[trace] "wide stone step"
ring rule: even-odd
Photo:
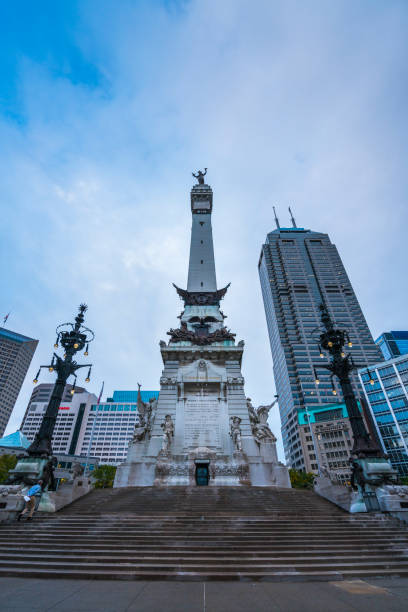
[[[123,580],[144,580],[193,581],[240,581],[244,580],[251,581],[280,582],[284,580],[293,582],[314,581],[337,581],[350,578],[385,577],[390,576],[408,576],[408,570],[401,569],[397,572],[393,569],[345,570],[341,572],[328,570],[324,572],[312,571],[307,572],[291,571],[267,572],[248,571],[238,572],[223,572],[215,571],[199,572],[191,571],[171,573],[160,571],[155,572],[143,571],[137,573],[126,571],[105,571],[100,569],[96,572],[84,570],[77,570],[55,569],[0,568],[0,576],[13,577],[22,577],[58,579]]]
[[[236,538],[226,539],[197,537],[185,539],[163,538],[158,538],[153,536],[149,538],[133,539],[130,543],[128,538],[124,537],[119,540],[115,538],[108,540],[104,539],[104,544],[109,543],[113,545],[117,545],[121,544],[126,545],[140,546],[144,545],[151,546],[166,546],[179,547],[177,546],[201,547],[210,545],[219,547],[230,544],[238,548],[245,546],[285,546],[292,547],[285,538],[276,538],[270,539],[260,538],[259,540],[252,538]],[[72,546],[79,545],[82,547],[91,545],[96,541],[88,538],[78,539],[74,541],[68,535],[64,538],[54,538],[50,534],[39,538],[35,537],[30,539],[22,538],[14,542],[24,545],[42,543],[47,544],[52,540],[54,547],[64,543],[70,542]],[[341,546],[358,544],[362,546],[370,546],[372,539],[363,537],[346,539],[333,537],[328,543]],[[381,538],[375,544],[382,543],[391,545],[408,545],[408,537],[394,537],[392,538]],[[291,544],[297,547],[309,548],[310,540],[306,539],[302,540],[297,539],[293,539]],[[7,540],[4,540],[0,543],[7,545]]]
[[[9,555],[15,557],[22,555],[22,559],[34,557],[43,558],[47,556],[68,558],[69,557],[82,558],[88,556],[92,559],[101,558],[146,558],[158,555],[162,558],[175,559],[180,558],[184,559],[195,558],[236,559],[238,553],[240,558],[295,558],[326,557],[330,559],[341,557],[371,556],[377,558],[384,556],[407,556],[407,547],[394,548],[386,547],[366,548],[356,547],[348,549],[344,548],[334,551],[329,547],[314,550],[294,549],[273,549],[261,550],[257,548],[238,548],[230,549],[224,548],[218,549],[203,547],[195,550],[191,548],[165,549],[161,547],[141,549],[141,548],[117,550],[112,549],[76,548],[69,547],[63,548],[44,548],[24,546],[11,546],[0,550],[0,557],[6,559]]]
[[[77,556],[86,555],[107,555],[113,557],[124,555],[159,554],[171,557],[190,555],[194,556],[211,554],[212,557],[229,556],[236,557],[237,553],[244,555],[266,556],[273,555],[282,557],[286,556],[299,555],[317,556],[321,555],[342,556],[357,554],[381,554],[385,553],[396,554],[407,554],[407,547],[402,544],[394,547],[384,543],[383,546],[379,546],[362,548],[360,545],[348,546],[340,544],[334,547],[330,546],[316,545],[314,549],[311,545],[307,550],[299,546],[276,547],[267,545],[263,546],[257,545],[256,549],[253,545],[241,546],[207,546],[194,547],[190,545],[182,546],[178,544],[172,547],[154,546],[139,546],[132,548],[128,546],[119,548],[113,545],[109,548],[105,543],[101,549],[97,544],[88,545],[84,548],[78,548],[68,545],[59,544],[58,547],[47,544],[37,544],[30,546],[23,542],[19,545],[12,544],[0,548],[0,554],[25,551],[34,554],[56,554],[65,555],[68,551]]]
[[[77,561],[72,564],[63,560],[50,563],[39,561],[13,561],[8,559],[0,562],[0,568],[14,568],[45,569],[49,568],[70,570],[74,571],[80,569],[92,572],[100,570],[113,572],[126,571],[137,573],[148,571],[153,572],[165,571],[169,573],[176,573],[188,571],[202,572],[215,571],[226,573],[231,572],[245,572],[249,571],[278,572],[295,570],[299,572],[319,572],[324,573],[328,568],[327,563],[312,562],[286,563],[266,563],[252,564],[236,562],[229,564],[227,568],[225,563],[219,564],[215,563],[211,564],[197,562],[193,563],[164,563],[156,560],[150,563],[146,562],[134,563],[109,563],[99,564],[94,562],[88,563]],[[334,560],[330,565],[330,571],[340,572],[358,570],[369,570],[378,572],[384,569],[408,572],[408,560],[396,561],[371,561],[351,562]]]
[[[230,487],[188,488],[178,487],[166,489],[144,488],[94,491],[56,514],[36,514],[34,521],[17,523],[0,527],[0,576],[10,576],[137,580],[141,579],[184,580],[337,580],[346,577],[408,575],[408,531],[401,524],[382,515],[351,516],[309,491]]]
[[[174,515],[170,517],[156,514],[152,515],[112,515],[99,515],[96,520],[95,515],[73,515],[69,517],[59,515],[59,513],[51,515],[45,514],[34,514],[33,523],[61,524],[68,525],[82,524],[109,523],[117,523],[129,525],[147,524],[153,522],[171,524],[181,522],[195,524],[202,522],[210,523],[229,524],[232,518],[236,522],[242,524],[251,524],[255,523],[264,524],[274,524],[278,522],[281,524],[294,525],[297,523],[297,518],[287,516],[286,514],[277,516],[240,516],[230,515],[210,514],[198,514],[194,515],[190,514]],[[364,518],[360,515],[351,515],[332,518],[324,516],[318,517],[307,517],[303,516],[303,520],[310,524],[314,525],[361,524],[374,525],[389,524],[389,519],[378,519],[376,515]]]
[[[295,544],[302,545],[308,545],[313,538],[320,538],[320,534],[289,535],[265,534],[230,534],[204,533],[185,534],[181,532],[177,534],[144,534],[128,536],[123,534],[109,535],[98,533],[70,534],[62,534],[52,533],[53,542],[70,542],[74,544],[78,542],[85,542],[90,543],[96,539],[103,537],[103,541],[108,544],[116,543],[120,545],[132,544],[134,546],[144,543],[150,543],[171,544],[171,542],[210,542],[229,544],[234,543],[238,544],[257,543],[280,544],[291,545]],[[328,534],[325,538],[325,544],[348,543],[383,543],[399,541],[408,543],[408,535],[403,533],[385,534],[380,536],[362,533],[356,534],[338,534]],[[22,542],[46,542],[50,540],[50,533],[34,533],[32,534],[16,534],[0,538],[0,545],[9,543],[11,538],[15,543]],[[375,542],[372,541],[375,536]]]
[[[126,535],[121,528],[109,529],[102,529],[98,527],[91,527],[87,529],[75,529],[69,530],[65,528],[53,528],[51,532],[57,536],[89,536],[98,535],[103,532],[104,537],[124,537],[133,538],[146,537],[154,531],[154,535],[158,537],[178,537],[182,536],[189,537],[194,537],[198,535],[209,535],[213,537],[221,536],[224,537],[275,537],[286,538],[307,537],[314,534],[322,537],[362,535],[376,537],[379,530],[366,528],[337,528],[335,535],[332,530],[298,529],[288,530],[282,530],[277,528],[241,529],[239,526],[227,528],[199,528],[190,530],[183,528],[178,529],[174,528],[160,529],[138,529],[126,530]],[[49,529],[37,529],[33,527],[31,530],[24,533],[28,536],[39,535],[46,535]],[[403,534],[402,531],[395,529],[383,529],[381,535],[383,537]],[[18,535],[22,533],[22,530],[5,530],[3,537],[10,535]]]
[[[309,564],[329,566],[348,564],[357,565],[365,563],[387,565],[391,563],[408,563],[408,557],[405,551],[374,554],[370,551],[366,554],[342,555],[309,555],[305,553],[299,555],[289,556],[275,555],[239,554],[239,560],[234,556],[206,556],[203,552],[199,555],[192,555],[180,554],[177,558],[161,554],[158,550],[155,555],[140,554],[136,555],[123,555],[113,561],[122,565],[139,565],[143,564],[154,565],[158,564],[170,567],[185,565],[218,565],[235,567],[270,566],[301,566]],[[62,562],[66,565],[90,564],[111,565],[113,560],[111,555],[80,555],[67,554],[63,556],[55,554],[44,554],[32,552],[23,553],[0,553],[0,563],[5,565],[7,561],[15,561],[22,562],[26,565],[41,563],[53,564]]]
[[[137,487],[106,490],[97,490],[78,500],[62,511],[63,515],[76,514],[91,514],[95,516],[106,512],[140,514],[155,512],[169,514],[182,511],[207,513],[213,511],[226,513],[230,515],[239,514],[254,513],[259,516],[274,512],[284,511],[287,515],[314,514],[322,513],[333,516],[341,516],[343,511],[319,497],[311,491],[305,491],[282,489],[271,489],[259,487],[252,487],[248,489],[241,487],[170,487],[162,489],[151,487]]]

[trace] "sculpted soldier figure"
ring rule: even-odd
[[[241,418],[237,417],[238,416],[234,416],[230,418],[230,435],[232,439],[234,445],[238,451],[242,451],[241,428],[240,429]]]
[[[205,176],[207,172],[207,168],[206,167],[204,172],[203,172],[199,170],[197,173],[197,174],[192,173],[193,177],[197,179],[199,185],[200,184],[204,184],[204,176]]]
[[[162,451],[168,452],[174,435],[174,424],[172,420],[171,415],[166,415],[164,420],[161,426],[163,430],[163,434]]]

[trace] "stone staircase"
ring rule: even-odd
[[[353,577],[408,575],[408,530],[399,523],[382,515],[349,515],[309,490],[277,489],[232,487],[164,488],[136,488],[96,490],[53,515],[37,515],[33,521],[0,526],[0,576],[50,577],[102,579],[239,580],[337,580]]]

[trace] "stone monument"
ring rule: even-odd
[[[273,404],[255,409],[245,395],[241,370],[244,342],[235,343],[235,335],[225,325],[226,316],[219,308],[229,286],[217,290],[211,219],[213,204],[213,193],[211,187],[203,182],[206,171],[194,175],[198,182],[191,190],[192,228],[187,290],[174,286],[184,305],[180,318],[180,327],[168,330],[169,340],[159,342],[164,366],[160,382],[160,397],[147,405],[142,402],[139,388],[138,401],[139,421],[133,439],[130,443],[126,461],[118,467],[114,487],[139,486],[207,485],[212,486],[240,485],[290,487],[288,469],[277,460],[276,440],[267,423],[268,414]]]

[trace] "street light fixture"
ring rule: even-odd
[[[316,369],[323,368],[331,372],[333,395],[337,395],[333,380],[333,376],[337,377],[343,396],[349,418],[354,440],[350,461],[352,465],[352,483],[358,486],[364,497],[372,496],[374,492],[368,490],[366,485],[377,485],[387,482],[397,482],[397,474],[392,468],[386,456],[376,442],[370,436],[366,429],[352,386],[350,376],[351,372],[359,367],[354,362],[350,353],[346,354],[344,350],[345,344],[352,346],[348,333],[344,330],[336,328],[324,303],[319,305],[323,330],[320,328],[319,349],[325,350],[329,355],[331,361],[327,364],[317,364],[313,367],[317,384],[318,379]],[[370,384],[374,384],[370,373]],[[375,464],[375,469],[371,468]]]
[[[88,328],[84,326],[84,314],[88,308],[85,304],[81,304],[74,323],[67,323],[57,326],[57,337],[54,348],[61,345],[65,352],[62,358],[54,352],[50,365],[41,365],[33,381],[37,385],[41,369],[46,368],[51,372],[56,371],[57,376],[51,396],[39,430],[34,440],[27,450],[28,456],[20,459],[14,470],[10,471],[9,482],[23,482],[30,484],[41,478],[46,486],[53,483],[53,462],[52,457],[53,453],[51,441],[55,426],[66,383],[70,376],[74,376],[74,382],[70,392],[73,396],[75,392],[76,382],[76,371],[85,367],[89,367],[86,382],[90,381],[92,364],[78,364],[73,358],[77,352],[88,346],[94,338],[94,332]]]

